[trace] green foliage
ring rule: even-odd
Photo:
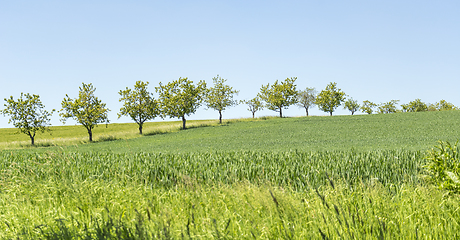
[[[252,118],[255,118],[255,113],[258,111],[262,110],[264,106],[260,98],[261,97],[256,96],[256,97],[249,100],[244,100],[240,102],[248,105],[248,112],[249,110],[252,114]]]
[[[363,103],[360,108],[361,112],[369,114],[372,114],[373,113],[373,109],[378,106],[378,105],[374,103],[367,100],[366,100],[364,101],[363,102]]]
[[[341,105],[341,104],[345,99],[345,93],[336,87],[337,83],[333,82],[332,82],[327,85],[326,89],[322,90],[318,95],[316,98],[315,104],[319,107],[319,109],[325,112],[329,112],[331,116],[337,107]]]
[[[242,151],[178,154],[140,153],[109,154],[100,152],[86,153],[67,152],[42,154],[18,152],[0,152],[0,184],[2,188],[0,195],[0,209],[8,209],[1,214],[0,239],[120,239],[215,238],[245,239],[249,238],[266,239],[290,238],[295,239],[320,239],[324,234],[327,238],[388,239],[400,238],[413,239],[422,236],[439,239],[459,236],[460,228],[456,221],[460,217],[458,198],[443,199],[443,192],[431,187],[419,184],[420,167],[424,160],[422,152],[404,151],[371,151],[367,152],[341,151],[308,152],[294,151],[275,153],[265,152]]]
[[[451,193],[460,193],[460,154],[458,146],[458,140],[453,146],[448,142],[439,141],[439,145],[429,151],[426,157],[428,161],[427,165],[425,167],[427,170],[429,175],[429,179],[441,189],[449,191]]]
[[[313,107],[314,107],[317,93],[318,92],[314,89],[316,88],[309,88],[307,87],[304,91],[300,91],[298,97],[298,106],[304,108],[306,111],[306,116],[309,116],[309,109]]]
[[[257,96],[265,102],[265,107],[276,112],[280,112],[280,117],[282,117],[282,108],[287,109],[291,105],[296,104],[298,100],[297,98],[298,94],[295,83],[297,77],[290,78],[286,78],[283,82],[278,83],[277,79],[273,85],[268,84],[261,87],[260,92]]]
[[[31,145],[34,145],[35,137],[37,132],[43,132],[50,129],[46,126],[51,124],[49,118],[55,110],[54,109],[50,112],[44,110],[44,106],[41,101],[39,95],[30,95],[29,93],[23,94],[22,92],[20,98],[15,101],[11,95],[9,99],[3,99],[7,102],[4,105],[6,109],[0,110],[0,111],[4,116],[9,115],[10,117],[8,123],[13,123],[14,126],[19,129],[20,132],[28,135],[31,141]]]
[[[438,111],[437,107],[436,109],[436,104],[433,104],[431,103],[427,105],[427,111]]]
[[[224,84],[227,80],[222,78],[218,76],[213,78],[214,87],[210,88],[206,93],[205,97],[205,101],[208,108],[211,108],[219,112],[219,123],[222,123],[222,111],[226,110],[227,108],[238,104],[238,101],[233,99],[234,95],[237,95],[239,91],[235,90],[231,86]]]
[[[423,112],[428,110],[428,106],[423,102],[422,103],[421,99],[415,99],[415,100],[410,102],[407,104],[403,104],[401,105],[403,113],[404,112]]]
[[[440,101],[433,104],[429,104],[427,107],[427,111],[446,111],[455,110],[459,110],[459,108],[451,103],[446,101],[447,100],[440,100]]]
[[[354,114],[354,113],[358,111],[360,107],[360,105],[359,105],[357,100],[352,100],[354,99],[351,98],[347,99],[344,103],[344,109],[348,109],[351,113],[353,116]]]
[[[398,104],[399,100],[392,100],[390,101],[385,103],[381,103],[378,108],[378,113],[381,114],[396,113],[398,110],[396,105]]]
[[[163,86],[160,81],[159,87],[155,87],[156,91],[159,95],[159,100],[161,111],[162,117],[168,116],[172,118],[181,118],[183,123],[182,129],[186,129],[186,121],[185,116],[188,116],[196,112],[196,111],[201,105],[204,95],[206,92],[206,83],[203,81],[201,81],[195,86],[192,81],[187,78],[180,78]]]
[[[82,87],[79,87],[79,94],[78,98],[72,99],[66,94],[66,98],[61,102],[62,108],[60,111],[61,120],[64,124],[68,118],[72,118],[80,124],[84,126],[88,133],[90,142],[93,141],[93,134],[92,130],[100,123],[104,122],[108,125],[108,111],[110,111],[102,101],[97,98],[94,94],[96,88],[93,87],[92,83],[88,84],[82,83]]]
[[[454,110],[458,110],[460,109],[451,103],[444,100],[440,100],[439,102],[435,103],[435,105],[434,106],[437,111],[445,111]]]
[[[159,114],[158,103],[153,97],[151,93],[147,89],[148,82],[137,81],[134,87],[134,91],[128,88],[119,91],[120,98],[119,101],[123,102],[123,106],[118,114],[118,119],[122,116],[128,116],[135,121],[138,125],[139,129],[139,133],[142,134],[143,125],[146,121],[154,119]]]

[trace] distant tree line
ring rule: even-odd
[[[160,82],[155,91],[158,95],[157,100],[147,89],[149,82],[137,81],[133,89],[127,88],[118,92],[120,96],[119,101],[123,103],[117,117],[128,116],[138,125],[139,133],[143,134],[143,124],[147,121],[160,117],[178,118],[182,120],[182,129],[186,129],[186,118],[195,112],[203,104],[209,109],[213,109],[219,113],[219,123],[222,123],[223,112],[233,106],[240,104],[246,104],[254,119],[256,112],[265,108],[278,112],[280,117],[283,117],[283,110],[294,104],[304,109],[309,117],[309,110],[315,106],[332,116],[333,112],[341,105],[353,114],[359,111],[369,114],[376,112],[380,114],[403,112],[439,111],[452,110],[458,110],[459,108],[444,100],[431,104],[427,104],[418,99],[401,105],[401,110],[397,107],[399,100],[392,100],[388,102],[377,104],[365,99],[362,104],[347,95],[333,82],[329,83],[326,88],[318,93],[314,88],[307,88],[303,90],[298,90],[296,84],[297,77],[287,78],[283,81],[276,80],[273,84],[262,85],[258,94],[252,99],[239,101],[233,98],[240,92],[226,84],[227,80],[218,75],[213,79],[213,87],[207,87],[206,82],[202,80],[195,84],[187,78],[181,78],[164,84]],[[100,123],[109,123],[108,114],[109,110],[104,103],[95,96],[95,87],[91,84],[82,83],[76,98],[70,98],[67,94],[61,103],[62,109],[58,111],[63,123],[70,118],[86,128],[89,138],[89,142],[93,141],[93,129]],[[29,136],[33,146],[36,132],[49,131],[50,118],[55,110],[48,111],[44,110],[45,106],[41,103],[39,95],[21,94],[20,98],[15,101],[12,95],[9,99],[5,99],[5,109],[0,111],[4,116],[10,115],[9,121],[21,132]]]

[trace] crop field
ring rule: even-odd
[[[0,152],[0,238],[6,239],[299,239],[456,239],[460,237],[460,203],[458,195],[448,193],[429,181],[425,167],[427,151],[435,146],[438,140],[456,142],[460,131],[460,111],[348,116],[288,118],[263,118],[255,120],[235,120],[219,125],[214,122],[197,123],[196,127],[183,131],[150,129],[151,134],[137,137],[134,133],[126,137],[114,130],[110,134],[114,141],[102,141],[94,143],[66,142],[35,148],[12,145]],[[69,133],[65,138],[76,137]]]
[[[315,151],[347,150],[354,149],[359,151],[404,149],[409,150],[429,150],[439,140],[455,142],[460,134],[460,111],[442,111],[438,112],[429,112],[386,114],[324,117],[274,118],[242,119],[230,120],[221,125],[217,124],[217,120],[197,121],[190,121],[190,129],[179,131],[180,122],[156,122],[147,124],[144,137],[139,137],[136,124],[118,124],[106,126],[102,125],[96,128],[94,134],[97,144],[80,144],[87,141],[87,131],[81,126],[52,127],[52,136],[46,133],[37,136],[37,143],[44,142],[48,146],[58,147],[36,148],[32,149],[33,152],[42,152],[53,151],[63,148],[69,151],[102,151],[119,153],[130,152],[169,152],[173,153],[246,150],[251,151],[287,151],[292,150]],[[29,143],[26,135],[22,134],[22,144],[26,147]],[[0,147],[2,142],[8,147],[6,135],[0,139]],[[13,132],[13,129],[0,129],[0,136],[3,136],[3,131]],[[51,139],[59,135],[62,139],[58,141]],[[21,146],[16,144],[9,147],[14,149]],[[61,133],[61,128],[68,129],[68,132]]]

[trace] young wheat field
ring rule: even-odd
[[[431,160],[453,155],[449,167],[459,167],[457,147],[437,153],[438,140],[456,143],[460,132],[460,111],[322,117],[268,118],[231,120],[220,125],[213,121],[197,121],[192,128],[179,131],[180,122],[149,123],[144,136],[137,136],[136,124],[118,124],[98,127],[95,132],[96,143],[85,143],[84,127],[54,127],[51,135],[46,133],[37,136],[38,147],[29,147],[23,135],[7,140],[13,129],[0,129],[2,151],[0,151],[0,238],[7,239],[309,239],[460,239],[460,201],[455,181],[443,181],[451,184],[448,189],[433,181]],[[456,176],[455,170],[443,170],[449,176]]]

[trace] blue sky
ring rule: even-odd
[[[429,104],[444,99],[460,107],[460,1],[160,1],[25,1],[1,1],[0,6],[0,108],[3,108],[3,99],[11,96],[18,98],[21,92],[39,94],[47,109],[60,109],[65,94],[76,98],[82,82],[91,83],[97,88],[96,95],[112,110],[109,115],[110,122],[130,122],[129,118],[116,119],[120,106],[118,91],[133,86],[136,80],[149,81],[152,93],[159,82],[166,83],[184,76],[194,81],[205,80],[210,85],[217,74],[228,80],[228,84],[239,90],[238,99],[250,99],[259,92],[261,85],[296,76],[298,88],[315,87],[319,92],[330,82],[336,82],[345,93],[360,102],[367,100],[379,103],[398,98],[404,104],[418,97]],[[224,111],[223,118],[251,117],[243,104]],[[187,119],[218,119],[218,113],[203,107]],[[293,105],[282,114],[289,116],[304,116],[304,110]],[[0,127],[10,127],[7,117],[0,116]],[[62,125],[56,112],[52,118],[52,125]],[[278,115],[275,111],[265,110],[255,115]],[[314,107],[311,115],[328,115]],[[334,114],[350,114],[340,107]]]

